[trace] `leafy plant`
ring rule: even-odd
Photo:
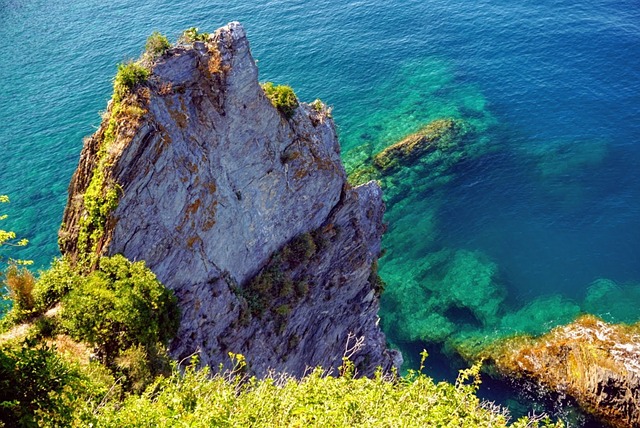
[[[192,43],[196,41],[206,41],[209,37],[209,33],[200,33],[198,28],[192,27],[183,32],[179,40],[180,42],[187,43]]]
[[[171,45],[166,36],[155,30],[147,39],[145,46],[145,52],[150,58],[154,59],[159,57],[163,55],[171,46]]]
[[[41,344],[27,343],[0,346],[0,420],[7,426],[15,427],[43,426],[43,422],[50,426],[66,426],[71,423],[70,391],[65,386],[78,380],[80,375],[57,355],[54,349]]]
[[[6,278],[4,282],[9,294],[9,298],[13,301],[13,308],[8,316],[13,323],[19,322],[25,319],[31,315],[34,308],[34,298],[33,291],[35,283],[35,279],[29,270],[23,268],[19,268],[15,265],[11,263],[5,273]]]
[[[375,427],[382,426],[473,428],[480,427],[562,427],[561,423],[554,424],[549,420],[536,421],[523,418],[509,425],[507,412],[499,407],[485,408],[475,394],[479,383],[478,365],[462,372],[455,385],[444,382],[436,383],[424,374],[413,372],[402,378],[386,377],[380,372],[373,378],[359,378],[349,375],[334,377],[318,368],[300,380],[284,375],[274,375],[261,380],[242,376],[241,370],[211,375],[209,369],[197,370],[191,366],[179,371],[177,366],[170,377],[160,379],[140,396],[130,396],[123,402],[111,403],[98,411],[93,426],[107,427],[134,426],[188,426],[192,427],[233,426]]]
[[[142,65],[133,61],[129,61],[124,63],[119,63],[113,85],[114,87],[114,99],[117,103],[124,98],[135,86],[146,81],[150,75],[150,71]]]
[[[155,352],[160,344],[166,344],[174,335],[178,326],[178,316],[177,301],[173,294],[161,284],[143,262],[130,262],[121,255],[101,258],[98,270],[90,274],[63,298],[63,310],[61,314],[61,324],[73,338],[88,342],[97,347],[99,355],[107,365],[111,365],[121,351],[139,345],[149,352]]]
[[[299,104],[296,96],[293,90],[290,86],[282,85],[275,85],[271,82],[267,82],[262,85],[262,88],[274,107],[276,107],[286,118],[291,118]]]
[[[25,246],[29,243],[27,239],[23,239],[17,240],[15,232],[11,231],[7,231],[0,229],[0,248],[4,246],[21,247]],[[16,264],[26,265],[34,263],[32,261],[24,260],[16,260],[10,259],[8,260]],[[0,203],[9,203],[10,201],[8,195],[0,195]],[[9,216],[5,214],[0,214],[0,221],[4,220]],[[4,259],[0,256],[0,262]]]
[[[121,190],[120,186],[111,179],[109,172],[109,164],[108,148],[117,138],[122,128],[136,128],[147,111],[139,105],[139,97],[127,97],[135,87],[148,79],[150,71],[138,62],[130,62],[119,64],[117,73],[114,79],[114,91],[108,115],[108,120],[98,150],[96,163],[93,169],[91,179],[83,197],[86,213],[80,218],[77,239],[77,247],[80,260],[87,265],[93,266],[97,256],[96,251],[105,229],[105,224],[110,214],[117,206]]]
[[[33,291],[35,307],[38,311],[43,312],[51,307],[58,302],[73,289],[83,280],[77,269],[73,267],[67,259],[62,258],[54,261],[49,269],[41,273],[36,283]]]

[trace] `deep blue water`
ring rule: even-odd
[[[480,322],[459,314],[467,305],[445,294],[423,304],[464,330],[501,331],[508,329],[538,332],[585,310],[619,321],[640,320],[640,95],[640,8],[637,1],[594,0],[589,2],[501,0],[490,1],[272,1],[262,4],[246,1],[207,2],[114,0],[110,2],[88,1],[0,0],[0,39],[4,42],[0,62],[0,194],[10,194],[11,204],[0,207],[11,216],[1,225],[32,241],[25,250],[11,250],[4,255],[33,259],[41,268],[57,255],[56,235],[66,200],[66,187],[75,168],[84,137],[95,129],[111,92],[111,80],[118,62],[139,56],[147,36],[156,29],[175,40],[183,29],[194,26],[209,32],[233,19],[245,24],[263,79],[292,85],[303,101],[319,98],[333,106],[344,154],[366,142],[378,150],[436,118],[453,116],[471,120],[491,151],[457,165],[450,181],[431,191],[388,206],[389,232],[384,240],[388,251],[380,270],[388,285],[381,316],[390,340],[408,352],[437,344],[428,332],[413,341],[406,338],[416,331],[405,326],[421,320],[407,319],[397,298],[406,287],[436,287],[439,283],[476,287],[478,283],[501,290],[503,301],[494,319]],[[429,263],[438,251],[448,254],[438,271],[410,273],[408,269]],[[605,294],[585,300],[586,292],[597,279],[609,279]],[[536,326],[518,324],[541,307],[547,310]],[[552,311],[573,305],[576,309],[556,318]],[[535,305],[556,294],[559,305]],[[408,242],[407,230],[420,239]]]

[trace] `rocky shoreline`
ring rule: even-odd
[[[490,347],[483,355],[490,369],[500,376],[519,382],[527,382],[537,386],[542,394],[565,396],[577,403],[583,410],[602,422],[613,427],[640,427],[640,325],[609,324],[593,316],[585,315],[568,325],[555,328],[550,332],[537,338],[526,336],[518,337],[499,342]]]

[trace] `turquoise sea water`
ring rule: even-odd
[[[184,28],[195,26],[206,32],[235,19],[245,24],[262,79],[293,85],[302,101],[320,98],[332,106],[347,164],[364,152],[374,153],[438,117],[462,118],[474,128],[474,138],[454,162],[436,159],[421,170],[402,175],[388,192],[386,249],[379,271],[388,284],[382,303],[381,319],[391,342],[403,350],[409,362],[423,346],[434,350],[431,369],[436,376],[450,377],[453,368],[435,355],[465,341],[480,341],[513,331],[541,332],[586,310],[618,322],[640,320],[640,9],[635,1],[594,0],[589,2],[500,0],[488,1],[272,1],[262,4],[241,0],[224,2],[96,0],[65,2],[34,0],[0,0],[0,40],[4,41],[0,63],[0,194],[9,194],[13,202],[0,208],[11,216],[1,225],[31,240],[30,246],[10,256],[33,259],[42,268],[57,254],[56,235],[66,200],[66,187],[75,168],[84,137],[95,129],[110,93],[116,63],[139,56],[147,36],[156,29],[175,40]]]

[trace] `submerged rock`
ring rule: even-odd
[[[388,350],[377,319],[379,283],[374,271],[383,231],[382,216],[384,210],[380,188],[373,182],[354,188],[347,184],[333,122],[327,109],[301,103],[289,117],[273,106],[258,83],[258,72],[242,25],[233,22],[215,32],[206,42],[174,47],[152,63],[150,78],[121,100],[113,99],[100,129],[87,140],[69,190],[69,198],[60,235],[62,253],[82,262],[96,255],[121,253],[131,260],[143,260],[164,284],[176,292],[182,312],[180,330],[170,349],[174,357],[182,358],[200,350],[202,363],[215,366],[228,359],[228,352],[244,354],[252,372],[262,376],[271,368],[302,376],[308,366],[339,367],[346,348],[363,338],[349,354],[362,374],[370,374],[379,366],[386,370],[402,361],[397,352]]]
[[[616,427],[640,427],[640,325],[609,324],[593,316],[586,315],[566,326],[559,327],[538,338],[522,337],[507,340],[492,348],[487,354],[491,365],[499,374],[513,379],[533,382],[549,392],[564,394],[575,400],[580,407],[606,424]]]
[[[392,206],[397,202],[405,199],[408,192],[418,193],[436,189],[454,179],[454,167],[463,160],[477,157],[483,152],[472,144],[467,144],[474,134],[468,123],[464,119],[442,118],[431,122],[418,131],[387,147],[374,155],[368,143],[349,151],[346,155],[349,171],[349,182],[354,185],[362,184],[372,180],[378,181],[384,191],[386,202]]]
[[[439,119],[430,123],[419,131],[388,147],[374,156],[373,161],[374,165],[380,170],[385,171],[404,165],[411,164],[428,152],[439,150],[447,150],[456,145],[461,135],[465,133],[465,128],[462,121],[453,119]]]

